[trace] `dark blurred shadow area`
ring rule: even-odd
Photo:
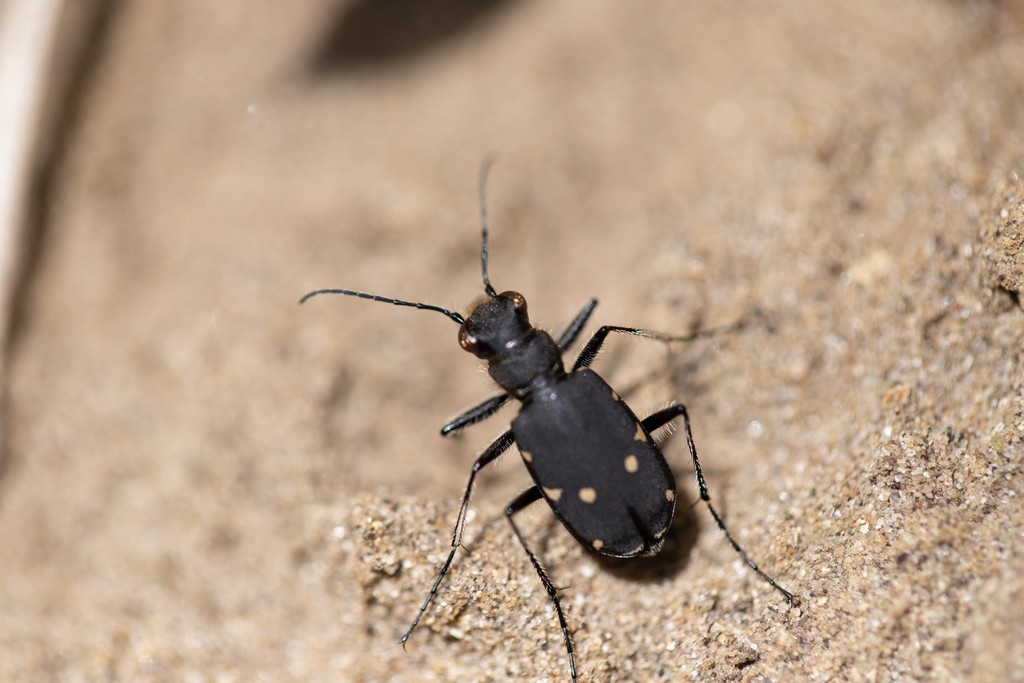
[[[592,555],[605,570],[620,578],[641,583],[655,583],[670,579],[683,572],[689,563],[694,548],[698,541],[702,525],[693,507],[700,502],[687,502],[683,500],[677,505],[671,526],[666,537],[665,542],[658,554],[652,556],[628,558],[624,559],[604,556],[591,551]]]
[[[495,18],[500,10],[513,4],[515,0],[356,0],[341,4],[327,27],[323,37],[311,60],[310,69],[314,76],[329,76],[341,71],[380,66],[391,66],[406,62],[467,34]]]

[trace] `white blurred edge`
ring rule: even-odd
[[[15,291],[20,273],[24,230],[37,152],[44,97],[61,7],[64,0],[4,0],[0,7],[0,364],[5,363]],[[6,383],[6,367],[0,365],[0,383]]]

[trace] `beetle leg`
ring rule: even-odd
[[[641,422],[648,433],[652,433],[656,430],[666,425],[680,415],[686,413],[686,408],[681,405],[673,405],[656,412],[641,420]]]
[[[556,611],[561,628],[569,662],[571,678],[573,682],[577,681],[577,675],[575,666],[573,645],[566,620],[557,593],[557,589],[551,580],[546,571],[534,553],[529,547],[522,533],[515,523],[513,518],[514,514],[542,498],[541,490],[536,486],[532,486],[517,497],[507,507],[505,513],[517,538],[529,557],[530,561],[541,580],[544,587]]]
[[[558,343],[559,348],[564,352],[576,339],[585,324],[598,304],[597,299],[591,299],[589,303],[581,310],[559,338]]]
[[[675,405],[658,411],[641,421],[644,427],[649,433],[679,416],[683,416],[687,444],[694,468],[701,499],[707,506],[718,527],[733,548],[750,568],[771,586],[782,593],[786,601],[791,604],[793,600],[793,595],[779,585],[758,566],[739,545],[727,528],[719,514],[711,504],[710,497],[700,465],[692,433],[689,415],[684,405]]]
[[[581,351],[572,369],[573,372],[584,367],[589,367],[596,358],[607,337],[610,332],[617,332],[627,334],[642,336],[648,336],[645,331],[637,328],[633,328],[617,326],[602,326],[590,339]]]
[[[473,466],[462,501],[457,521],[454,529],[450,552],[418,613],[407,631],[399,641],[404,646],[417,626],[423,615],[434,598],[441,583],[449,570],[457,550],[461,545],[466,516],[474,482],[478,471],[495,460],[511,446],[515,441],[510,429],[500,436],[478,457]]]
[[[440,431],[442,436],[447,436],[489,417],[499,410],[502,406],[510,400],[511,396],[506,393],[488,399],[461,414],[442,427]],[[564,352],[576,339],[598,303],[596,299],[592,300],[581,310],[561,335],[558,342],[559,348]]]
[[[492,397],[473,407],[452,420],[441,428],[440,432],[443,437],[490,417],[512,398],[510,394],[504,393]]]
[[[671,335],[651,330],[619,326],[603,326],[593,335],[579,355],[572,369],[574,371],[584,367],[588,367],[594,360],[610,332],[615,332],[654,339],[665,343],[686,342],[707,338],[739,330],[747,326],[753,318],[763,321],[771,331],[770,321],[760,309],[756,308],[749,313],[733,323],[719,327],[702,329],[686,335]]]

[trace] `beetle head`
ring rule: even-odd
[[[461,327],[459,333],[459,343],[463,349],[485,360],[493,357],[504,350],[513,348],[523,340],[532,330],[527,311],[527,303],[525,297],[518,292],[507,291],[487,299],[472,310]]]

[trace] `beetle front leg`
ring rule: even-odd
[[[592,314],[598,303],[595,297],[581,310],[559,338],[558,345],[563,352],[575,341],[583,327]]]

